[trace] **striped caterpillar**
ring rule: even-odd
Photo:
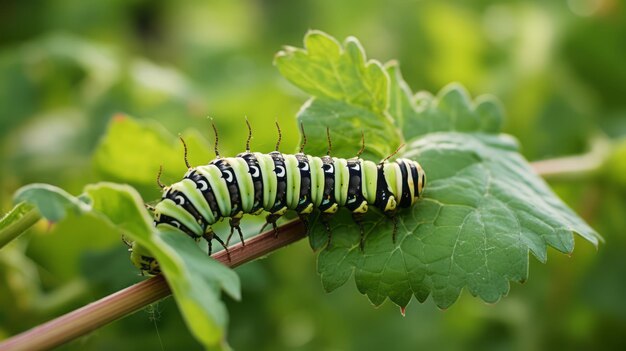
[[[216,158],[206,165],[191,167],[187,159],[187,146],[182,138],[188,170],[182,180],[169,186],[163,185],[160,180],[161,170],[156,181],[163,190],[162,198],[153,209],[155,227],[175,228],[198,240],[203,237],[209,244],[209,256],[212,250],[212,239],[217,240],[228,254],[228,245],[235,230],[239,233],[240,241],[245,245],[239,223],[244,214],[258,215],[264,211],[269,212],[262,230],[271,223],[277,235],[276,221],[289,210],[295,210],[308,229],[308,217],[316,208],[321,212],[320,218],[328,234],[328,246],[331,241],[330,219],[342,206],[351,211],[354,221],[360,228],[361,237],[360,244],[362,251],[364,243],[364,233],[362,219],[370,206],[376,207],[394,221],[393,239],[395,243],[397,209],[410,207],[417,201],[425,185],[425,174],[418,162],[407,159],[398,159],[393,162],[386,162],[395,152],[377,164],[359,157],[364,150],[364,138],[362,138],[362,147],[354,158],[347,159],[330,157],[331,143],[329,130],[327,128],[328,150],[326,157],[307,156],[303,151],[307,140],[301,124],[303,139],[298,154],[283,154],[278,151],[281,139],[280,128],[276,122],[279,136],[275,151],[266,154],[250,151],[251,127],[246,118],[249,133],[245,151],[234,157],[221,157],[218,151],[218,135],[214,123]],[[154,258],[138,254],[130,256],[133,263],[144,272],[151,274],[160,273]],[[216,235],[211,225],[228,216],[231,230],[226,242]]]

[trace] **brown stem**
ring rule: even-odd
[[[118,319],[135,312],[150,304],[158,301],[170,295],[171,291],[163,276],[158,275],[129,287],[69,313],[17,335],[0,343],[0,350],[47,350],[75,339]],[[231,267],[235,267],[265,255],[271,252],[306,237],[306,231],[302,222],[295,220],[278,228],[279,234],[276,239],[273,229],[247,240],[245,247],[240,243],[230,248],[230,262],[224,250],[212,255],[215,259]]]

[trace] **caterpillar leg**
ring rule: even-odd
[[[394,213],[392,214],[390,214],[389,217],[393,224],[392,239],[392,240],[394,244],[396,243],[396,239],[398,226],[398,220]]]
[[[224,249],[227,255],[228,260],[230,261],[231,259],[229,250],[227,246],[221,238],[215,235],[216,234],[212,231],[206,233],[202,236],[208,243],[208,255],[211,256],[212,254],[212,241],[213,239],[217,240]]]
[[[299,218],[303,223],[305,227],[306,234],[308,235],[310,226],[309,225],[309,214],[307,213],[299,213],[298,216]]]
[[[266,216],[266,222],[263,226],[260,231],[261,233],[270,223],[273,227],[275,237],[278,237],[278,232],[276,222],[282,215],[283,214],[274,213],[272,213]]]
[[[335,214],[333,213],[322,212],[320,216],[320,220],[324,226],[326,230],[328,238],[327,243],[327,247],[331,247],[331,241],[332,233],[330,225],[330,220],[333,216]]]
[[[132,252],[132,246],[133,242],[130,240],[124,235],[122,235],[121,238],[122,242],[128,247],[128,251],[131,252]]]
[[[364,213],[354,212],[352,214],[352,218],[354,222],[358,225],[360,232],[360,242],[359,244],[361,252],[365,251],[364,250],[365,231],[364,230],[363,222]]]
[[[229,261],[231,260],[230,255],[229,249],[228,248],[225,244],[222,239],[215,235],[212,237],[217,240],[224,249],[227,255],[227,257]]]
[[[230,228],[231,228],[230,233],[226,241],[226,246],[228,246],[231,238],[233,235],[236,229],[238,233],[243,247],[245,244],[242,232],[240,226],[239,226],[241,218],[232,218],[229,220]]]
[[[347,208],[352,211],[352,218],[355,223],[359,226],[360,234],[360,241],[359,245],[362,253],[364,249],[365,234],[363,224],[363,219],[368,210],[368,205],[367,201],[363,199],[359,205],[356,201]]]
[[[202,235],[202,238],[208,242],[208,255],[211,256],[212,254],[212,241],[215,236],[215,232],[214,234],[213,230],[209,230]]]

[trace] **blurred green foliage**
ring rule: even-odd
[[[173,134],[192,129],[211,138],[207,115],[213,116],[219,129],[221,153],[232,154],[242,150],[246,136],[243,118],[247,115],[255,129],[253,148],[262,152],[272,150],[277,136],[271,123],[277,117],[283,129],[283,151],[294,150],[298,139],[294,116],[306,97],[283,79],[271,64],[273,55],[285,44],[299,46],[306,29],[319,28],[341,39],[352,34],[361,40],[370,57],[385,61],[397,57],[410,87],[435,92],[451,81],[460,81],[474,95],[491,92],[503,101],[507,115],[504,130],[520,139],[524,156],[534,160],[586,151],[590,138],[603,133],[619,141],[626,133],[626,70],[622,67],[626,51],[626,5],[619,0],[517,1],[319,1],[90,1],[16,1],[2,5],[0,24],[0,209],[9,210],[15,189],[32,182],[53,183],[77,195],[87,183],[108,178],[94,169],[92,155],[111,117],[120,112],[160,122]],[[449,311],[438,311],[431,302],[409,304],[404,319],[391,303],[376,309],[366,307],[366,299],[348,285],[326,296],[315,273],[315,258],[305,241],[238,269],[243,289],[242,302],[229,302],[231,344],[239,350],[324,349],[377,350],[383,348],[489,349],[618,348],[626,343],[625,283],[626,225],[626,159],[622,142],[603,171],[585,179],[552,182],[558,193],[608,241],[597,251],[581,240],[571,258],[549,252],[547,266],[531,260],[532,276],[523,286],[513,285],[510,294],[496,305],[488,305],[465,294]],[[0,338],[9,336],[140,280],[119,237],[103,229],[81,232],[87,217],[77,217],[50,228],[43,222],[0,253]],[[200,347],[187,329],[170,298],[148,310],[119,321],[63,349],[144,348],[169,350]],[[140,189],[147,200],[158,193],[156,189]]]

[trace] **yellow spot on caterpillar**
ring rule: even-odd
[[[336,203],[334,203],[327,209],[322,212],[326,213],[330,213],[332,214],[337,212],[338,208],[338,204]]]
[[[386,206],[384,211],[386,212],[395,210],[397,206],[397,201],[396,203],[395,197],[391,196],[387,202]]]
[[[354,210],[353,213],[366,213],[368,210],[368,206],[367,201],[364,200],[359,207]]]
[[[272,213],[272,215],[276,215],[281,216],[285,214],[288,209],[287,206],[285,206],[276,211]]]

